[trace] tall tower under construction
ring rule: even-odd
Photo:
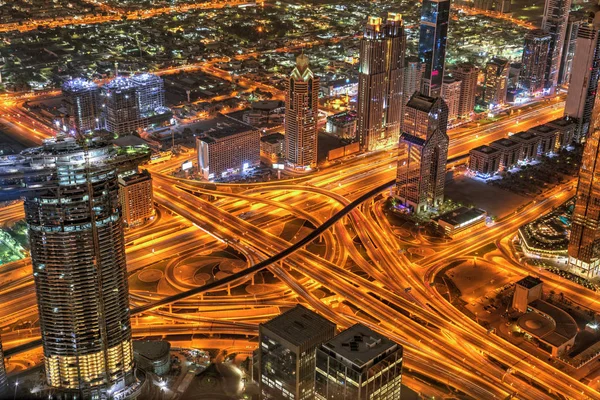
[[[118,194],[118,171],[134,168],[149,156],[145,150],[125,151],[96,139],[80,142],[73,137],[49,139],[40,147],[28,149],[19,154],[0,158],[0,201],[23,198],[31,250],[32,265],[38,305],[47,382],[48,386],[63,398],[100,398],[109,396],[126,398],[125,393],[132,391],[137,383],[134,374],[122,214]]]

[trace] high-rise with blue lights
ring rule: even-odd
[[[420,34],[418,51],[420,60],[425,64],[425,71],[422,78],[421,93],[433,97],[440,97],[443,80],[446,51],[446,47],[450,9],[450,0],[423,0],[420,24]]]
[[[64,83],[62,87],[62,92],[64,96],[64,102],[68,112],[70,121],[69,128],[78,133],[85,133],[93,131],[99,128],[100,124],[99,89],[95,82],[85,79],[77,78]]]

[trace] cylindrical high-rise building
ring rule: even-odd
[[[131,169],[147,156],[147,152],[125,152],[111,145],[95,140],[80,143],[73,138],[60,138],[44,142],[44,146],[25,150],[19,156],[0,157],[0,200],[23,197],[31,251],[48,385],[65,397],[94,398],[127,390],[135,383],[132,349],[122,214],[119,202],[117,173],[122,169]]]
[[[0,399],[5,397],[7,395],[8,389],[8,383],[7,374],[4,361],[4,354],[3,352],[1,338],[0,341]]]

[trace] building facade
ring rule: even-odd
[[[285,114],[285,146],[286,160],[293,168],[308,169],[315,167],[317,163],[317,155],[318,137],[317,124],[319,104],[319,78],[315,76],[309,67],[309,61],[307,56],[303,54],[297,57],[296,65],[286,83],[285,100],[286,105]]]
[[[250,168],[260,164],[260,152],[261,144],[260,131],[252,126],[247,125],[228,117],[221,115],[217,119],[215,127],[207,131],[200,137],[196,138],[196,146],[198,161],[198,168],[204,179],[211,180],[224,178],[228,176],[239,175]]]
[[[491,108],[495,108],[503,105],[506,103],[506,99],[508,82],[509,64],[508,60],[499,57],[495,57],[486,63],[485,70],[484,101]]]
[[[4,355],[2,347],[1,338],[0,339],[0,398],[5,398],[5,396],[8,396],[8,380],[7,373],[4,360]]]
[[[356,324],[340,333],[332,339],[320,345],[316,352],[315,400],[366,400],[376,398],[380,400],[401,400],[403,347],[369,328],[360,324]]]
[[[98,86],[94,82],[84,79],[74,79],[63,83],[62,90],[64,98],[64,102],[71,121],[70,128],[76,132],[81,134],[91,132],[100,128],[100,120],[101,116],[100,103],[100,94]]]
[[[110,393],[114,396],[121,396],[137,384],[134,374],[129,311],[129,298],[121,206],[119,202],[117,177],[120,170],[130,170],[149,158],[147,150],[124,153],[99,140],[87,141],[84,148],[73,138],[60,137],[45,142],[42,147],[25,150],[19,156],[10,156],[0,159],[0,182],[4,197],[23,197],[37,299],[47,384],[64,398],[99,398]]]
[[[118,177],[119,187],[119,197],[123,212],[123,220],[126,225],[130,227],[141,225],[153,218],[154,214],[153,191],[151,174],[146,170],[141,171],[143,172]]]
[[[542,23],[542,30],[550,34],[551,38],[548,58],[546,66],[545,79],[545,87],[549,92],[553,93],[558,83],[560,66],[567,28],[570,9],[571,7],[571,0],[546,0],[545,5]]]
[[[463,119],[470,118],[474,111],[477,92],[477,86],[479,70],[475,65],[468,63],[459,63],[452,75],[461,81],[461,90],[458,113],[460,118]]]
[[[105,127],[109,132],[119,135],[137,132],[150,126],[164,123],[172,117],[172,113],[165,105],[164,81],[155,75],[145,73],[126,77],[117,77],[102,87],[103,108],[105,119]]]
[[[447,135],[448,113],[448,108],[442,98],[432,98],[416,92],[407,105],[403,126],[403,133],[399,141],[396,186],[396,194],[402,205],[418,213],[423,213],[442,204],[444,197],[444,189],[449,139]]]
[[[571,232],[568,246],[569,264],[573,273],[588,277],[597,275],[599,270],[600,262],[599,246],[600,238],[600,117],[597,113],[584,148],[576,194],[577,198],[572,218]],[[600,108],[600,97],[596,96],[596,107]]]
[[[501,151],[488,145],[482,145],[470,150],[469,155],[469,170],[473,173],[483,178],[489,178],[498,172],[500,168]]]
[[[262,399],[277,400],[283,399],[296,400],[308,400],[314,398],[315,375],[315,354],[317,346],[333,338],[335,334],[336,326],[331,322],[301,305],[297,305],[279,316],[259,326],[259,343],[257,369],[257,377]]]
[[[357,138],[364,150],[371,151],[395,145],[398,141],[402,116],[405,52],[406,42],[401,14],[389,13],[385,22],[380,17],[370,17],[366,26],[360,45],[359,76]]]
[[[460,102],[462,81],[456,78],[445,77],[443,82],[442,89],[442,93],[441,97],[446,103],[448,107],[448,121],[453,122],[457,120],[459,116]]]
[[[421,62],[419,57],[411,56],[406,58],[405,65],[404,77],[403,94],[403,105],[406,105],[414,93],[420,91],[422,77],[424,72],[424,64]]]
[[[546,67],[549,61],[552,36],[548,33],[540,29],[535,29],[528,32],[525,37],[522,59],[522,67],[520,79],[522,88],[532,94],[541,94],[546,86]]]
[[[590,12],[588,20],[580,25],[578,31],[577,42],[572,67],[572,72],[565,107],[565,115],[574,119],[577,123],[574,140],[578,142],[584,142],[589,133],[600,71],[600,7],[596,6],[593,12]]]
[[[585,22],[587,19],[585,12],[581,11],[571,11],[569,14],[561,58],[558,80],[558,85],[568,85],[570,80],[573,61],[575,53],[579,28],[581,24]]]
[[[420,21],[420,31],[418,50],[418,54],[421,62],[425,64],[424,73],[421,86],[421,93],[433,97],[439,97],[441,94],[442,83],[444,74],[448,28],[450,13],[450,0],[423,0]]]

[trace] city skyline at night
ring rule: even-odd
[[[600,308],[596,301],[600,286],[600,192],[599,1],[541,0],[308,1],[185,0],[15,0],[0,7],[0,399],[210,400],[515,399],[600,399]]]

